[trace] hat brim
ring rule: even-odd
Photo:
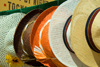
[[[55,9],[57,8],[57,6],[54,6],[48,9],[48,10],[46,10],[37,18],[36,22],[34,24],[31,32],[31,38],[30,38],[30,41],[31,41],[31,48],[34,54],[34,49],[33,49],[36,44],[39,47],[39,34],[40,34],[40,31],[43,26],[48,20],[51,19],[52,15]],[[47,17],[48,14],[50,17]],[[47,17],[47,18],[46,17]],[[46,18],[46,19],[45,19]],[[45,22],[44,22],[45,21]]]
[[[81,0],[80,2],[75,9],[75,10],[73,14],[72,22],[71,27],[71,36],[72,46],[74,50],[74,51],[77,56],[82,62],[90,67],[99,67],[100,65],[100,61],[99,56],[100,58],[100,53],[98,53],[92,50],[89,46],[86,40],[85,31],[86,24],[89,17],[93,10],[94,10],[99,7],[100,7],[100,1],[88,0]]]
[[[52,50],[54,54],[60,62],[69,67],[79,67],[83,66],[88,67],[82,63],[76,56],[75,54],[69,51],[65,45],[64,41],[63,40],[63,31],[65,24],[68,19],[72,14],[74,11],[75,6],[77,5],[80,0],[70,0],[68,1],[67,1],[60,5],[55,12],[52,17],[49,28],[49,35],[50,45]]]
[[[31,40],[31,48],[35,56],[35,54],[34,50],[35,46],[36,46],[40,48],[39,41],[40,43],[40,39],[39,35],[42,28],[46,23],[49,19],[50,20],[54,12],[58,6],[53,6],[49,8],[42,12],[40,16],[39,16],[34,24],[33,29],[32,27],[30,42]],[[53,62],[46,60],[48,61],[46,61],[42,64],[46,65],[44,64],[49,64],[53,65]],[[42,59],[40,59],[40,60],[44,60]],[[48,45],[49,45],[49,44],[48,43]],[[39,60],[39,59],[38,59],[38,60]]]
[[[26,15],[22,18],[17,26],[14,36],[14,48],[17,55],[21,60],[22,54],[24,54],[23,49],[21,45],[21,37],[24,27],[30,22],[37,19],[37,17],[44,11],[41,9],[37,9],[33,10]],[[43,65],[35,60],[30,60],[26,62],[24,62],[30,65],[37,66],[41,66]],[[28,51],[30,51],[31,54],[32,52],[30,45],[30,44],[27,45]],[[25,46],[24,45],[24,47],[25,47]],[[34,56],[34,55],[33,54],[33,56]]]

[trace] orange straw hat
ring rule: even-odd
[[[17,55],[21,60],[30,65],[35,66],[44,66],[39,62],[37,62],[35,57],[34,56],[30,46],[30,37],[31,31],[35,21],[39,15],[44,11],[40,9],[36,9],[34,10],[33,10],[27,14],[22,18],[17,26],[16,31],[15,29],[14,40],[14,45],[15,51]]]
[[[54,6],[50,8],[49,8],[43,12],[41,14],[37,19],[33,27],[31,34],[31,47],[35,57],[37,58],[37,62],[38,61],[45,65],[46,66],[51,67],[55,67],[59,66],[59,67],[63,66],[64,67],[64,65],[59,62],[56,58],[52,52],[52,51],[49,44],[48,35],[48,31],[50,20],[53,14],[57,7],[58,6]]]
[[[90,67],[100,67],[100,0],[81,0],[80,2],[75,9],[72,20],[71,29],[71,38],[72,46],[74,50],[74,51],[77,56],[82,62]]]
[[[71,46],[70,36],[70,32],[71,18],[74,11],[75,6],[77,5],[80,0],[69,0],[63,3],[57,8],[52,17],[50,22],[49,31],[49,40],[51,48],[54,54],[60,62],[69,67],[88,67],[80,61],[75,54],[74,51]]]

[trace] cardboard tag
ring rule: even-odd
[[[9,10],[18,9],[27,7],[41,4],[53,1],[56,1],[54,0],[0,0],[0,11]]]

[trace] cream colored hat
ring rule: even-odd
[[[74,11],[75,6],[77,5],[80,0],[69,0],[65,2],[60,5],[54,13],[50,22],[49,32],[49,36],[50,44],[52,50],[54,54],[60,62],[69,67],[88,67],[80,61],[76,56],[74,53],[73,49],[71,48],[70,35],[70,24],[72,15]]]
[[[10,29],[5,38],[4,45],[5,43],[5,48],[7,52],[8,53],[13,56],[16,57],[17,57],[13,46],[13,40],[14,34],[16,27],[15,27],[11,29]]]
[[[77,56],[82,62],[90,67],[100,67],[100,39],[99,34],[100,36],[99,32],[100,34],[100,0],[81,0],[80,2],[75,9],[72,19],[71,30],[71,40],[72,46],[74,51]]]
[[[9,65],[9,67],[16,67],[21,66],[21,67],[25,64],[20,60],[19,59],[16,55],[16,54],[14,50],[13,43],[13,38],[16,27],[15,27],[11,29],[10,29],[5,38],[4,45],[5,43],[5,48],[6,50],[8,55],[5,56],[6,61]]]
[[[9,51],[7,47],[5,48],[5,45],[7,45],[7,43],[9,44],[9,43],[11,44],[12,39],[11,41],[10,40],[11,38],[9,38],[9,40],[8,39],[4,39],[7,38],[7,35],[9,35],[10,33],[8,34],[8,32],[10,32],[10,31],[13,28],[16,27],[18,23],[20,20],[26,14],[23,14],[23,13],[14,13],[9,15],[0,16],[0,66],[2,66],[2,67],[8,67],[11,66],[11,64],[7,64],[9,58],[11,60],[13,58],[13,56],[16,56],[15,54],[14,55],[12,54],[12,51],[15,51],[13,49],[10,49]],[[25,64],[23,67],[31,67]],[[11,55],[8,55],[8,54],[11,54]],[[10,36],[8,36],[8,37],[10,37]],[[7,40],[7,41],[4,41]],[[7,43],[4,42],[7,42]],[[11,35],[12,36],[12,35]],[[11,47],[12,48],[12,47]],[[7,48],[7,49],[6,49]],[[7,50],[8,50],[8,51]],[[11,51],[11,52],[10,52]],[[7,56],[6,56],[7,55]],[[5,59],[6,58],[6,59]],[[18,58],[17,58],[18,59]],[[7,59],[7,60],[6,59]],[[15,60],[14,60],[15,61]],[[7,61],[7,62],[6,61]]]
[[[12,66],[13,67],[17,66],[15,67],[21,66],[22,67],[24,64],[17,56],[14,49],[13,43],[14,35],[16,27],[12,28],[11,28],[7,34],[5,38],[4,45],[5,43],[5,48],[8,54],[5,58],[6,58],[8,62],[6,63],[9,63],[9,67]],[[27,66],[26,64],[24,67],[27,67]],[[33,66],[29,66],[29,64],[28,67],[31,67]],[[10,57],[11,57],[11,58],[10,59]],[[10,61],[11,60],[13,61]]]

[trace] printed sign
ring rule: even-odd
[[[37,5],[49,2],[53,1],[55,0],[0,0],[0,11],[10,10],[23,8],[35,5]]]

